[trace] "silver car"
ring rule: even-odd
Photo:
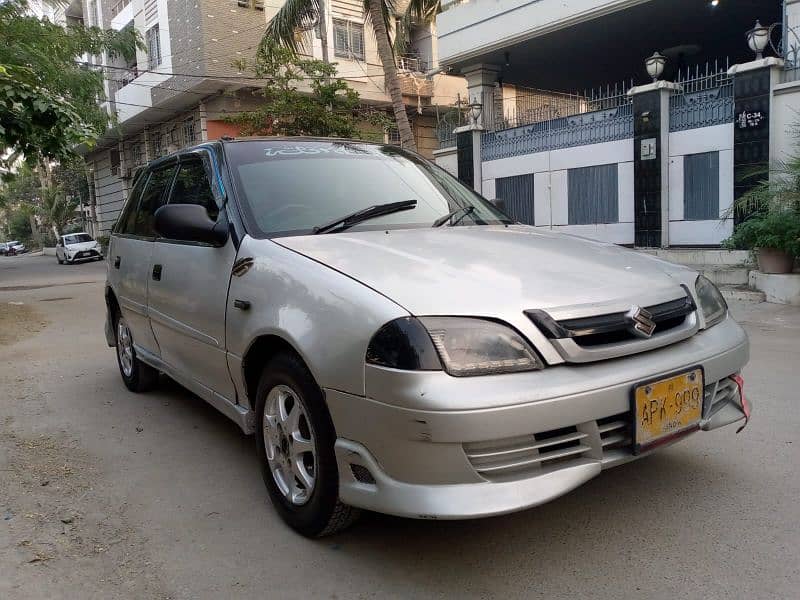
[[[109,242],[107,343],[115,347],[122,379],[133,392],[149,389],[161,371],[205,399],[254,437],[268,493],[284,521],[306,536],[321,536],[348,526],[362,509],[423,519],[461,519],[508,513],[553,500],[601,473],[701,430],[713,429],[750,418],[740,373],[748,358],[748,341],[716,287],[693,270],[615,246],[516,224],[490,203],[430,162],[395,147],[353,141],[269,138],[218,141],[157,160],[139,175]]]

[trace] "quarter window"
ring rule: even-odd
[[[170,204],[195,204],[205,207],[211,219],[216,221],[219,211],[211,186],[209,174],[202,159],[192,159],[181,163],[178,173],[175,179],[169,201]]]
[[[133,229],[133,234],[138,236],[154,238],[156,234],[153,226],[155,211],[165,203],[167,191],[171,183],[176,169],[174,165],[156,170],[152,172],[145,188],[137,211]]]

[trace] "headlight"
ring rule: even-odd
[[[544,369],[544,364],[533,349],[521,336],[508,326],[478,318],[444,317],[407,317],[394,320],[386,324],[372,337],[366,355],[366,363],[406,370],[445,370],[451,375],[458,377],[508,373]]]
[[[542,369],[544,365],[535,352],[525,340],[510,327],[491,321],[475,318],[439,317],[427,317],[419,319],[427,330],[447,372],[454,376],[470,376],[506,373]]]
[[[379,329],[371,340],[366,353],[366,363],[406,370],[441,370],[442,366],[429,334],[418,320],[412,317],[404,317],[388,322]]]
[[[698,297],[699,305],[704,315],[705,329],[715,325],[724,319],[727,313],[728,309],[727,303],[722,295],[715,285],[701,274],[696,281],[696,292]]]

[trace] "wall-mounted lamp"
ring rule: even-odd
[[[667,58],[656,51],[652,56],[646,59],[645,64],[648,73],[652,78],[655,83],[663,72]]]
[[[769,41],[769,27],[761,25],[758,19],[753,29],[749,30],[746,34],[747,43],[750,48],[756,55],[756,60],[763,58],[763,52]]]
[[[470,116],[474,125],[477,125],[481,115],[482,111],[482,103],[474,101],[468,105],[470,110]]]

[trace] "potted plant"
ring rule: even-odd
[[[761,179],[737,201],[724,217],[729,218],[735,213],[749,216],[737,226],[732,236],[723,242],[723,247],[730,249],[746,249],[752,251],[758,262],[759,270],[764,273],[792,273],[795,258],[800,256],[800,151],[785,162],[776,162],[772,169],[759,169],[745,176],[748,180],[760,175]]]
[[[800,256],[800,210],[770,210],[752,216],[738,226],[733,235],[722,244],[726,247],[732,249],[747,249],[753,251],[757,259],[759,270],[764,273],[788,273],[792,271],[795,257]]]

